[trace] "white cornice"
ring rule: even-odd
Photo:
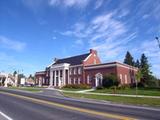
[[[78,65],[75,65],[69,66],[70,68],[75,67],[80,67],[84,65],[82,64]]]
[[[83,59],[84,62],[87,61],[92,54],[91,52],[85,59],[84,61]]]
[[[114,63],[112,64],[104,64],[100,65],[99,63],[99,65],[91,66],[86,66],[83,68],[87,70],[88,69],[93,69],[102,68],[113,67],[117,66],[129,69],[132,69],[136,71],[139,69],[135,69],[137,68],[130,66],[126,66],[118,63]]]

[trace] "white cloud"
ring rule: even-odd
[[[99,53],[101,58],[105,61],[106,60],[110,61],[113,60],[122,59],[118,56],[120,55],[124,52],[126,44],[135,39],[137,34],[135,32],[126,34],[128,31],[127,27],[124,23],[120,21],[115,19],[114,16],[116,16],[115,12],[111,13],[108,13],[97,16],[91,19],[89,23],[85,23],[85,25],[83,22],[77,23],[74,26],[74,27],[67,31],[62,35],[65,35],[75,37],[75,39],[78,39],[78,41],[76,40],[75,42],[77,46],[78,46],[77,42],[82,44],[83,43],[87,44],[88,42],[88,48],[93,48],[97,50],[98,50]],[[77,27],[77,26],[81,26],[82,27]]]
[[[138,48],[137,46],[132,49],[134,53],[138,53],[142,54],[140,53],[145,53],[145,54],[148,58],[149,62],[151,65],[151,69],[156,76],[160,78],[160,71],[158,66],[160,65],[160,60],[159,62],[160,58],[160,49],[158,48],[158,44],[156,40],[154,39],[150,39],[152,40],[148,40],[141,42],[142,43],[138,45]]]
[[[52,40],[56,40],[57,38],[58,37],[54,36],[53,35]]]
[[[57,6],[60,5],[66,7],[72,7],[85,8],[88,4],[90,0],[49,0],[49,5],[53,6]]]
[[[41,10],[47,5],[48,5],[48,1],[46,0],[22,0],[22,2],[24,5],[35,13],[36,13]]]
[[[49,1],[49,5],[53,6],[51,5],[56,5],[60,4],[60,0],[51,0]]]
[[[159,22],[160,18],[160,13],[159,15],[160,7],[160,0],[154,0],[154,3],[153,0],[147,0],[145,1],[140,1],[140,2],[137,7],[137,11],[138,9],[137,13],[139,16],[148,17],[146,18],[151,17],[153,19],[158,20]],[[149,16],[144,16],[147,15]]]
[[[104,1],[105,0],[98,0],[95,2],[95,6],[94,9],[97,9],[101,7]]]
[[[150,15],[148,14],[146,14],[142,16],[143,19],[147,19]]]
[[[119,14],[118,17],[121,18],[126,16],[131,12],[127,9],[123,9],[119,12],[120,11],[116,11],[120,13]]]
[[[13,49],[11,50],[21,51],[26,47],[26,43],[18,41],[12,40],[4,36],[1,36],[0,34],[0,46],[4,48]]]

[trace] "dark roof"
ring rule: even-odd
[[[86,59],[89,55],[91,53],[87,53],[87,54],[80,55],[67,58],[62,59],[58,59],[54,64],[68,63],[71,65],[77,65],[82,64],[82,61]]]

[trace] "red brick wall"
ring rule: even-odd
[[[108,68],[103,68],[91,69],[85,70],[85,84],[87,84],[87,76],[89,75],[91,77],[91,81],[92,81],[90,84],[90,85],[95,86],[95,76],[97,73],[101,73],[103,76],[109,74],[113,73],[116,74],[117,70],[116,72],[116,67],[106,67]]]
[[[71,75],[69,71],[69,76],[71,80],[71,84],[75,83],[73,82],[75,78],[76,80],[76,84],[78,84],[78,79],[79,77],[81,82],[79,83],[83,84],[83,66],[77,66],[75,67],[69,68],[72,69]],[[81,74],[78,73],[78,68],[81,68]],[[76,69],[76,73],[75,75],[73,71],[75,71],[73,69]]]
[[[90,53],[90,57],[85,61],[83,61],[83,65],[86,66],[87,65],[100,64],[101,62],[99,58],[96,50],[92,50],[91,48]],[[93,62],[96,61],[96,63]]]
[[[89,75],[91,77],[91,81],[92,81],[90,84],[90,85],[95,86],[95,76],[97,73],[101,73],[103,76],[109,74],[114,73],[112,74],[116,74],[118,81],[119,79],[120,84],[130,84],[134,83],[134,82],[136,71],[132,69],[128,69],[127,67],[115,66],[111,67],[100,68],[94,69],[89,69],[87,70],[86,68],[85,73],[84,83],[87,84],[87,76]],[[120,79],[120,73],[122,77],[122,79]],[[125,77],[126,75],[126,79]]]
[[[129,84],[134,83],[135,79],[134,77],[136,73],[136,71],[132,69],[125,68],[123,67],[117,66],[117,76],[121,83],[122,84]],[[120,78],[120,73],[122,77],[122,79],[120,79]],[[125,82],[125,75],[127,79]]]

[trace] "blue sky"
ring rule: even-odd
[[[61,58],[80,54],[87,53],[91,47],[92,48],[97,50],[101,59],[103,62],[118,61],[122,62],[127,50],[131,52],[135,59],[139,58],[142,53],[144,53],[148,56],[152,71],[158,77],[160,77],[160,50],[155,39],[155,36],[160,36],[160,0],[88,0],[0,0],[0,71],[11,72],[15,70],[19,70],[27,75],[43,69],[53,61],[54,57]]]

